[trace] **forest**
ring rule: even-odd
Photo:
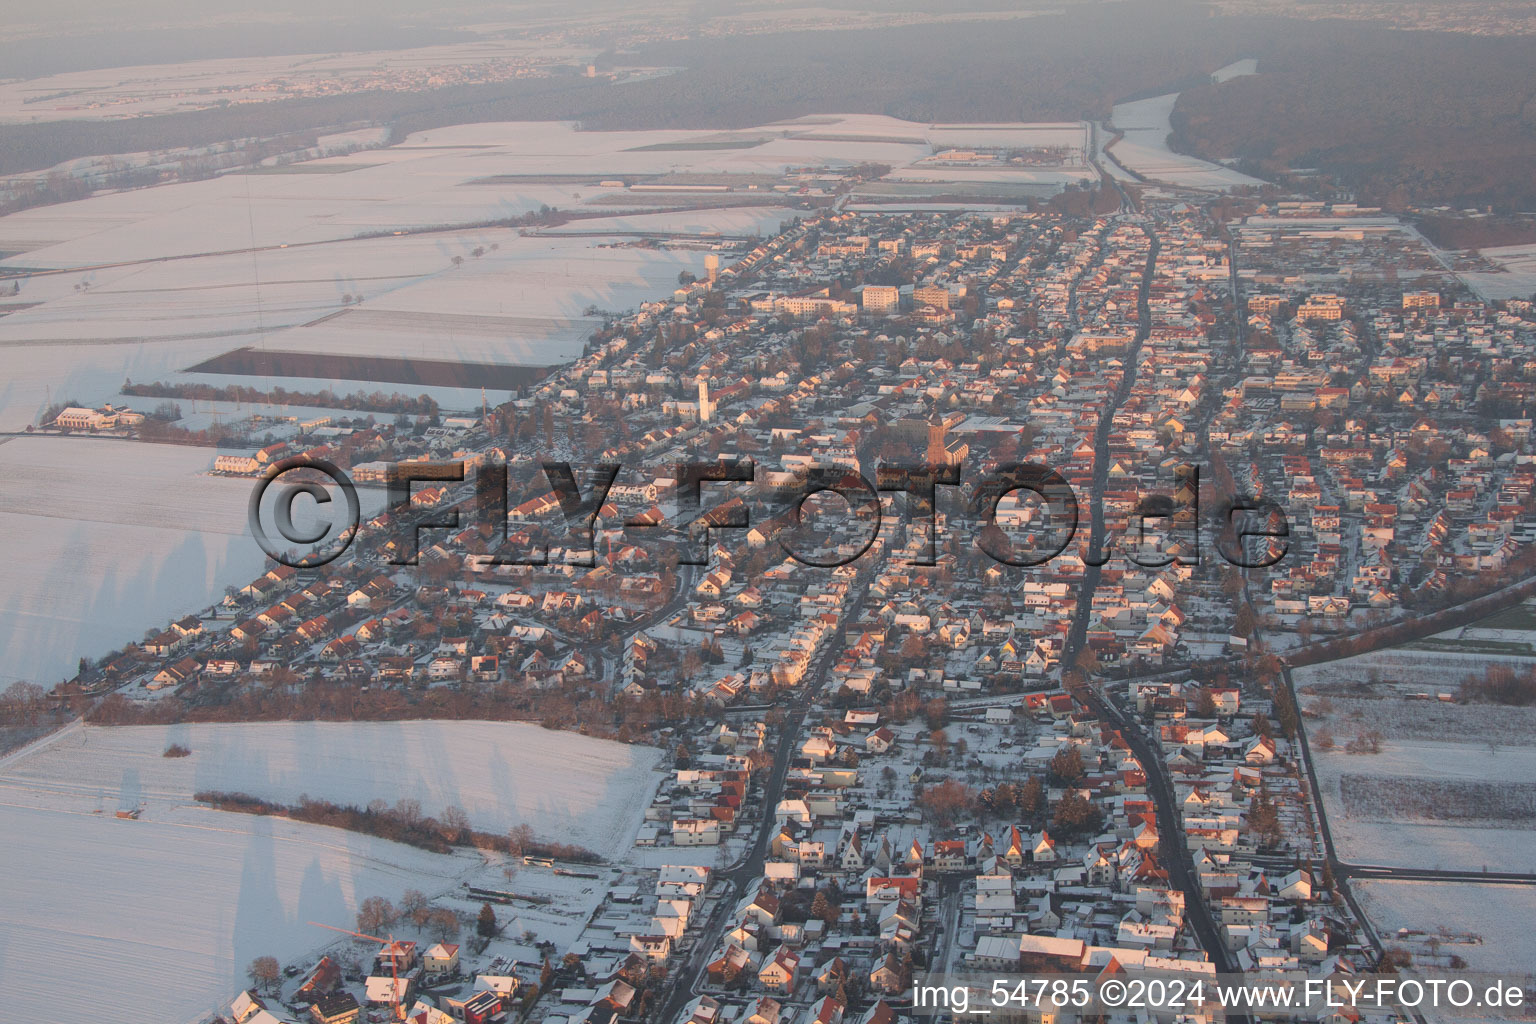
[[[1302,168],[1321,170],[1365,203],[1399,211],[1417,205],[1491,208],[1496,211],[1530,210],[1536,201],[1536,180],[1528,170],[1536,160],[1536,39],[1479,37],[1431,33],[1392,33],[1363,45],[1353,38],[1261,62],[1259,75],[1195,87],[1182,93],[1173,115],[1173,147],[1208,159],[1239,158],[1242,170],[1273,179]]]
[[[1529,214],[1487,217],[1424,216],[1418,220],[1419,230],[1436,245],[1446,249],[1475,249],[1528,244],[1536,241],[1536,217]]]

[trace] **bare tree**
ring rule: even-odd
[[[410,889],[403,893],[401,899],[400,912],[402,916],[410,920],[419,927],[425,923],[428,911],[428,902],[426,897],[420,890]]]
[[[1346,752],[1352,754],[1378,754],[1382,751],[1383,734],[1375,730],[1363,731],[1346,745]]]
[[[247,972],[257,990],[271,991],[281,976],[281,969],[278,960],[271,956],[259,956],[250,963]]]
[[[393,923],[397,918],[397,911],[388,899],[378,896],[373,896],[364,900],[357,911],[357,932],[372,933],[382,929]]]
[[[15,725],[36,725],[46,704],[46,691],[40,686],[34,683],[22,681],[11,684],[0,696],[0,723]]]
[[[460,922],[456,913],[448,908],[440,908],[430,912],[427,917],[426,927],[436,940],[440,942],[446,942],[457,937],[460,931]]]
[[[916,802],[926,816],[941,826],[948,826],[958,819],[971,813],[975,807],[976,795],[970,787],[955,779],[946,779],[922,789],[918,794]]]
[[[448,805],[442,812],[441,821],[447,838],[451,841],[456,841],[470,830],[470,822],[466,812],[460,807],[456,805]]]
[[[950,743],[948,736],[943,729],[934,729],[929,737],[929,741],[937,757],[942,761],[947,759]]]
[[[508,840],[509,844],[509,852],[514,856],[521,856],[525,854],[533,843],[535,839],[532,827],[524,823],[515,826],[509,830]]]

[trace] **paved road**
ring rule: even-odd
[[[1160,862],[1168,872],[1170,885],[1186,895],[1186,919],[1219,973],[1229,973],[1235,970],[1195,873],[1172,784],[1164,768],[1161,752],[1136,721],[1126,716],[1099,692],[1091,690],[1087,696],[1088,704],[1102,720],[1115,723],[1145,771],[1148,795],[1155,801],[1158,825]]]
[[[1122,185],[1121,180],[1106,171],[1100,159],[1102,155],[1127,174],[1140,181],[1145,180],[1141,175],[1123,166],[1107,148],[1120,138],[1118,134],[1107,143],[1100,142],[1099,134],[1106,131],[1101,122],[1089,122],[1090,143],[1088,147],[1089,161],[1100,176],[1101,181],[1113,187],[1119,195],[1121,200],[1120,211],[1124,213],[1135,212],[1137,208],[1134,200]]]
[[[959,946],[957,940],[963,908],[962,875],[948,875],[937,879],[938,903],[936,916],[939,932],[929,970],[934,973],[949,974],[955,972],[955,963],[959,955]]]
[[[1090,510],[1089,557],[1102,558],[1106,531],[1103,506],[1109,463],[1108,439],[1112,429],[1114,414],[1129,395],[1134,382],[1137,366],[1136,357],[1142,344],[1150,334],[1151,324],[1149,301],[1150,287],[1159,247],[1155,232],[1148,228],[1151,243],[1138,294],[1139,323],[1131,349],[1122,359],[1125,369],[1116,394],[1101,416],[1095,436],[1095,454],[1092,492],[1089,501]],[[1101,565],[1087,565],[1079,589],[1078,602],[1064,649],[1063,663],[1069,665],[1084,646],[1093,597],[1101,575]]]
[[[840,621],[839,633],[829,639],[825,649],[806,673],[804,684],[786,709],[774,753],[774,765],[762,791],[757,835],[749,851],[721,876],[728,884],[705,925],[695,933],[695,945],[688,958],[673,971],[670,989],[654,1019],[665,1024],[678,1020],[685,1005],[696,995],[703,978],[707,958],[716,948],[730,921],[731,912],[753,882],[761,878],[769,844],[778,827],[775,809],[782,796],[787,775],[799,743],[807,714],[819,696],[832,667],[844,649],[840,636],[841,624],[858,619],[866,591],[857,589],[847,605]]]
[[[1085,694],[1086,701],[1101,721],[1117,724],[1147,776],[1147,789],[1156,806],[1162,866],[1168,871],[1170,884],[1186,894],[1186,921],[1217,970],[1226,973],[1234,968],[1197,879],[1183,830],[1173,789],[1164,766],[1161,752],[1139,727],[1099,692],[1091,690]],[[1123,359],[1127,369],[1113,400],[1101,417],[1095,437],[1095,461],[1088,551],[1101,558],[1106,530],[1103,505],[1109,462],[1108,441],[1114,414],[1130,393],[1135,377],[1137,352],[1151,332],[1150,289],[1159,248],[1155,233],[1150,231],[1151,244],[1138,295],[1139,323],[1132,351]],[[1100,566],[1086,567],[1064,657],[1070,661],[1083,649],[1093,596],[1100,578]]]
[[[1383,879],[1388,880],[1459,882],[1485,884],[1517,884],[1536,885],[1536,875],[1510,872],[1477,872],[1362,865],[1335,862],[1334,872],[1336,877],[1346,877],[1357,880]]]

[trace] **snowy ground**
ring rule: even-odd
[[[500,248],[453,268],[445,257],[443,269],[319,322],[268,333],[258,347],[283,351],[370,356],[401,356],[437,360],[543,366],[577,359],[587,338],[602,325],[602,319],[584,314],[589,307],[624,312],[646,301],[670,296],[683,270],[702,277],[706,253],[700,250],[599,247],[589,238],[520,237],[506,230],[485,236],[499,236]]]
[[[339,830],[266,818],[184,809],[165,819],[122,820],[105,813],[0,804],[0,830],[6,837],[6,870],[0,881],[0,1000],[12,1020],[65,1020],[60,1007],[82,996],[82,978],[89,977],[88,991],[111,992],[115,1012],[124,1018],[178,1023],[198,1018],[248,984],[245,968],[257,956],[274,955],[287,964],[335,938],[307,922],[316,921],[351,927],[360,900],[379,894],[395,902],[406,888],[435,893],[454,886],[457,875],[479,866],[475,855],[442,856]]]
[[[1530,821],[1462,820],[1456,817],[1464,808],[1448,808],[1440,821],[1407,811],[1412,793],[1430,783],[1448,783],[1465,787],[1475,800],[1485,788],[1527,783],[1536,778],[1536,747],[1491,747],[1489,743],[1386,739],[1381,755],[1347,754],[1341,748],[1354,734],[1337,732],[1340,747],[1324,753],[1315,746],[1318,725],[1308,723],[1319,784],[1339,857],[1346,862],[1374,865],[1444,869],[1536,872],[1536,831]],[[1388,795],[1374,806],[1357,798],[1345,799],[1346,776],[1365,776],[1375,791]]]
[[[394,147],[309,162],[303,166],[336,173],[276,174],[227,174],[214,179],[98,196],[77,202],[22,211],[0,220],[0,251],[22,251],[8,266],[47,268],[98,266],[121,261],[347,239],[362,233],[465,225],[512,217],[546,205],[571,210],[627,212],[627,192],[601,183],[625,176],[667,174],[781,174],[788,168],[880,162],[899,170],[952,146],[1084,144],[1083,125],[1049,126],[1046,132],[1027,125],[929,126],[890,118],[834,116],[825,123],[769,126],[755,131],[770,141],[743,149],[685,149],[715,133],[691,131],[582,132],[563,122],[493,123],[447,127],[413,135]],[[536,180],[550,175],[579,177],[571,181]],[[1057,180],[1078,178],[1078,170],[1065,170]]]
[[[505,935],[530,931],[564,950],[574,941],[604,893],[604,883],[525,866],[508,875],[500,857],[467,852],[444,856],[348,832],[290,821],[213,811],[190,802],[193,789],[225,788],[290,802],[303,793],[335,801],[418,799],[429,815],[452,803],[464,807],[475,825],[492,830],[527,821],[542,838],[584,844],[604,854],[625,853],[658,781],[658,751],[513,723],[403,722],[399,723],[279,723],[113,728],[74,725],[0,759],[0,833],[6,835],[6,872],[0,882],[0,994],[8,1019],[57,1020],[60,994],[72,991],[85,967],[126,1018],[177,1023],[197,1019],[244,987],[246,966],[258,955],[305,963],[337,939],[307,922],[351,926],[360,900],[379,894],[397,903],[405,889],[418,889],[471,919],[479,906],[458,893],[461,882],[549,898],[550,904],[503,909]],[[184,759],[162,757],[170,741],[193,749]],[[115,817],[123,808],[141,808],[138,821]]]
[[[673,293],[680,271],[703,274],[704,251],[602,247],[607,238],[526,238],[507,228],[393,238],[356,240],[260,252],[137,264],[133,267],[32,278],[23,282],[19,299],[40,304],[0,318],[0,429],[18,430],[35,421],[47,403],[73,397],[95,405],[117,391],[124,381],[178,380],[191,365],[238,347],[291,351],[544,366],[572,360],[601,321],[585,315],[589,307],[620,312]],[[373,385],[345,381],[331,384],[343,392]],[[656,230],[666,230],[665,214],[654,215]],[[224,376],[221,384],[246,383],[243,378]],[[421,390],[389,384],[382,390]]]
[[[1327,718],[1309,721],[1309,735],[1314,736],[1325,724],[1340,743],[1346,742],[1364,729],[1380,731],[1391,749],[1399,744],[1423,741],[1442,741],[1454,736],[1481,745],[1485,756],[1490,742],[1500,747],[1528,747],[1536,743],[1536,708],[1448,704],[1437,701],[1407,700],[1389,696],[1370,698],[1330,696],[1326,705],[1304,695],[1303,707],[1327,706],[1331,709]]]
[[[74,675],[80,657],[97,657],[187,614],[200,611],[223,599],[226,586],[246,584],[268,568],[265,554],[248,532],[247,507],[253,481],[209,475],[217,451],[205,448],[146,444],[118,439],[43,435],[0,439],[0,688],[20,679],[51,685]],[[381,509],[386,496],[377,489],[363,489],[359,496],[364,517]],[[298,509],[300,525],[310,521],[303,506]]]
[[[1217,82],[1225,82],[1237,77],[1241,77],[1258,73],[1258,60],[1253,58],[1246,58],[1235,61],[1211,74],[1212,79]]]
[[[1353,883],[1351,887],[1385,944],[1407,947],[1424,971],[1438,965],[1423,943],[1424,933],[1438,936],[1440,957],[1460,956],[1473,971],[1527,973],[1536,962],[1536,944],[1529,925],[1536,912],[1536,887],[1520,885],[1493,885],[1368,880]],[[1396,935],[1399,929],[1408,929],[1408,934]]]
[[[798,216],[803,218],[807,211],[781,206],[751,206],[743,207],[648,213],[638,212],[586,219],[538,229],[541,236],[554,236],[608,231],[621,232],[674,232],[703,235],[715,233],[734,236],[747,236],[758,234],[767,237],[777,233],[783,225]]]
[[[1530,784],[1536,781],[1536,709],[1411,699],[1409,694],[1455,693],[1463,677],[1504,659],[1494,655],[1394,649],[1294,671],[1322,796],[1339,857],[1351,863],[1435,869],[1536,872],[1536,823],[1529,814]],[[1506,639],[1529,632],[1508,629],[1525,621],[1516,609],[1453,634],[1497,634]],[[1344,747],[1370,731],[1382,735],[1380,754],[1348,754]],[[1323,750],[1319,739],[1332,736],[1335,749]]]
[[[236,791],[283,803],[296,803],[302,795],[361,807],[373,800],[419,799],[425,814],[437,816],[449,805],[464,809],[475,828],[500,833],[517,824],[529,824],[539,838],[578,844],[610,858],[626,854],[661,776],[651,770],[660,760],[659,750],[552,731],[524,723],[414,721],[374,723],[259,723],[77,728],[0,765],[0,802],[35,807],[71,807],[87,813],[145,806],[146,818],[184,807],[198,790]],[[192,749],[188,758],[164,758],[163,751],[173,742]]]
[[[251,482],[206,476],[215,454],[207,449],[75,437],[18,437],[0,442],[0,687],[21,678],[49,685],[73,675],[80,656],[96,656],[222,597],[225,585],[248,581],[264,571],[265,556],[246,531],[246,508]]]
[[[1344,661],[1296,671],[1295,678],[1298,686],[1319,686],[1319,693],[1333,693],[1339,680],[1365,681],[1374,675],[1378,685],[1390,686],[1389,692],[1454,693],[1467,676],[1482,674],[1492,663],[1509,665],[1518,671],[1532,666],[1532,657],[1520,648],[1506,645],[1494,650],[1483,644],[1481,650],[1469,644],[1466,649],[1457,649],[1454,638],[1449,633],[1436,635],[1433,648],[1424,640],[1414,645],[1371,652]],[[1441,643],[1444,637],[1451,643]]]
[[[1521,298],[1528,299],[1536,292],[1536,245],[1518,245],[1481,249],[1478,253],[1503,267],[1503,273],[1467,272],[1458,275],[1477,291],[1489,299]]]
[[[793,167],[881,162],[900,170],[954,145],[1073,144],[1084,137],[1083,125],[923,125],[884,117],[833,115],[757,129],[768,142],[740,150],[679,149],[712,133],[682,131],[582,132],[564,122],[462,125],[413,135],[390,148],[306,163],[340,173],[239,174],[117,193],[19,212],[0,219],[0,251],[19,252],[5,266],[52,271],[19,280],[18,309],[0,320],[0,429],[21,429],[53,399],[98,401],[126,379],[166,379],[216,354],[241,346],[546,365],[570,358],[590,330],[586,308],[620,310],[670,295],[680,270],[702,273],[702,251],[618,249],[605,237],[524,237],[515,229],[463,227],[416,236],[392,233],[497,222],[548,206],[602,216],[544,230],[561,235],[607,230],[742,235],[772,232],[795,211],[743,193],[753,204],[737,208],[638,213],[614,178],[664,174],[778,174]],[[392,330],[377,333],[378,322],[410,313]],[[1034,169],[1018,173],[1033,179],[1053,172]],[[1080,175],[1078,167],[1056,175],[1063,181]]]
[[[1168,136],[1171,131],[1170,117],[1178,97],[1177,92],[1117,105],[1112,110],[1112,124],[1125,134],[1110,150],[1114,158],[1127,168],[1155,181],[1192,188],[1222,190],[1241,185],[1261,185],[1262,181],[1218,165],[1173,152],[1168,145]]]

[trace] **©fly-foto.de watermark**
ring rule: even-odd
[[[1001,465],[965,481],[961,465],[879,465],[874,481],[845,464],[823,464],[774,475],[770,486],[749,457],[685,462],[669,467],[674,511],[670,518],[630,517],[621,522],[627,537],[672,544],[678,565],[708,565],[711,532],[751,529],[755,521],[775,523],[774,541],[788,557],[806,565],[833,569],[863,557],[880,533],[884,493],[905,493],[907,515],[924,537],[905,564],[936,565],[940,487],[960,491],[959,508],[944,511],[948,528],[971,529],[975,545],[998,564],[1022,568],[1041,566],[1063,554],[1079,532],[1083,511],[1072,485],[1056,470],[1036,462]],[[250,530],[264,551],[277,562],[300,568],[321,567],[348,550],[362,524],[356,485],[347,474],[328,462],[296,456],[274,464],[259,480],[249,503]],[[484,462],[475,467],[473,497],[441,509],[417,506],[415,484],[444,487],[466,482],[465,462],[395,462],[386,471],[388,522],[405,533],[388,558],[395,565],[417,564],[423,531],[485,526],[493,565],[549,565],[548,546],[525,542],[521,551],[509,526],[508,465]],[[1129,512],[1124,557],[1145,568],[1200,564],[1200,467],[1186,464],[1175,467],[1173,492],[1142,496]],[[624,466],[609,462],[580,467],[585,489],[570,462],[539,462],[549,523],[563,532],[564,564],[592,565],[595,529]],[[1288,552],[1289,525],[1282,507],[1264,498],[1229,496],[1211,526],[1217,551],[1228,564],[1249,569],[1273,566]],[[807,522],[806,503],[821,493],[834,495],[846,504],[845,539],[829,545],[825,529]],[[1000,527],[999,510],[1005,499],[1032,504],[1027,523],[1039,527],[1024,544],[1013,539]],[[738,495],[705,507],[705,485],[749,487],[751,502]],[[1081,555],[1085,565],[1101,566],[1113,556],[1107,540]],[[303,499],[308,525],[298,527],[295,509]]]

